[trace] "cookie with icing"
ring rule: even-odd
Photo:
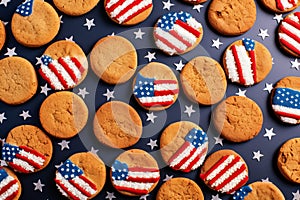
[[[157,22],[154,28],[153,34],[154,36],[156,46],[165,53],[169,55],[177,55],[187,53],[193,49],[199,44],[202,39],[203,35],[203,29],[201,23],[196,20],[191,14],[183,11],[178,12],[171,12],[163,15]]]
[[[206,2],[208,0],[182,0],[185,2],[190,4],[195,5]]]
[[[68,15],[75,16],[79,16],[87,13],[93,9],[98,4],[99,0],[91,0],[87,1],[83,0],[54,0],[53,2],[58,9],[62,12]]]
[[[22,190],[22,187],[20,182],[18,178],[14,172],[5,167],[0,167],[0,199],[3,200],[17,200],[20,198]]]
[[[295,9],[300,5],[300,1],[298,0],[261,0],[261,3],[268,9],[273,12],[278,13],[284,13],[289,12]]]
[[[4,22],[0,20],[0,52],[3,47],[6,40],[6,32]]]

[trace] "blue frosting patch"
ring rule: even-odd
[[[7,176],[8,178],[8,175],[6,171],[2,168],[0,170],[0,181],[1,183],[3,179],[4,180]]]
[[[235,193],[233,196],[233,200],[244,200],[244,199],[252,190],[249,186],[245,186],[241,188],[237,191]]]
[[[2,147],[2,158],[3,160],[8,162],[12,162],[16,155],[17,154],[18,154],[20,150],[18,146],[10,145],[12,144],[5,143]]]
[[[287,88],[276,88],[274,92],[274,94],[272,102],[273,105],[278,105],[283,106],[289,108],[300,109],[300,91],[295,90]]]
[[[255,47],[255,41],[253,39],[247,38],[243,38],[242,41],[243,41],[243,45],[244,45],[247,51],[253,51]]]
[[[44,55],[42,55],[41,60],[43,64],[44,65],[48,66],[50,62],[51,63],[53,60],[50,56]]]
[[[121,161],[116,160],[112,166],[112,178],[115,180],[126,180],[126,179],[128,176],[128,165],[125,163],[119,162]]]
[[[168,31],[172,29],[174,24],[175,24],[176,20],[180,20],[186,23],[188,19],[192,17],[189,13],[182,11],[178,12],[171,12],[164,15],[158,20],[157,27],[159,27],[165,30],[166,31]]]
[[[30,16],[32,13],[34,0],[26,0],[26,1],[19,5],[16,10],[16,13],[20,14],[22,16],[27,17],[25,16]]]
[[[140,73],[137,74],[136,83],[134,89],[134,93],[137,98],[147,97],[151,97],[154,96],[154,80],[156,79],[148,78],[143,77]]]
[[[187,141],[191,143],[195,148],[197,148],[202,145],[206,142],[208,141],[207,135],[204,131],[194,128],[185,136],[185,141]]]
[[[65,179],[70,180],[74,178],[83,174],[83,171],[68,159],[68,160],[65,161],[58,169],[58,171]]]

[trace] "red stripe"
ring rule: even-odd
[[[178,94],[179,90],[180,89],[176,89],[174,90],[160,90],[162,91],[155,90],[154,92],[154,96],[160,96],[173,95]]]
[[[140,13],[141,13],[148,9],[152,7],[152,3],[150,4],[149,4],[136,12],[127,17],[123,22],[124,23],[130,20],[136,16]]]
[[[163,106],[167,106],[171,105],[174,101],[166,101],[164,102],[155,102],[143,103],[141,104],[146,107],[159,106],[157,105]]]
[[[77,83],[77,81],[78,81],[74,72],[64,60],[63,58],[59,58],[58,61],[68,73],[74,82]]]
[[[282,0],[276,0],[277,7],[278,9],[283,11],[284,9],[284,7],[281,1]]]
[[[183,43],[188,47],[190,47],[194,44],[192,44],[188,41],[186,40],[174,30],[170,30],[169,33],[177,39],[181,41]]]
[[[299,30],[300,30],[300,23],[298,23],[289,18],[287,18],[283,21],[289,24]]]
[[[19,191],[19,189],[4,199],[5,200],[13,200],[15,198]]]
[[[300,49],[297,48],[292,44],[285,40],[281,38],[280,37],[280,42],[290,50],[294,52],[295,52],[295,53],[300,55]]]
[[[277,115],[284,116],[282,117],[287,117],[299,120],[300,118],[300,116],[292,113],[289,113],[281,111],[275,111]]]
[[[42,78],[49,84],[52,89],[56,89],[54,85],[53,85],[51,81],[42,70],[43,69],[40,69],[38,70]]]
[[[127,181],[135,182],[144,183],[154,183],[158,181],[159,181],[160,177],[149,178],[139,177],[133,177],[129,176],[126,180]]]
[[[180,167],[185,164],[187,160],[196,152],[196,148],[193,148],[191,152],[190,152],[188,156],[184,157],[178,164],[172,167],[172,168],[176,170],[180,170]]]
[[[154,85],[163,84],[178,84],[177,80],[154,80]]]
[[[108,13],[110,13],[114,11],[117,7],[123,4],[126,0],[119,0],[118,2],[114,4],[109,8],[108,9],[107,4],[111,1],[107,1],[106,4],[106,9]]]
[[[211,173],[220,165],[229,157],[229,155],[225,155],[227,156],[224,156],[216,163],[204,174],[200,174],[200,178],[203,180],[206,180],[207,176],[209,176],[210,172]]]
[[[15,179],[11,181],[6,185],[0,189],[0,195],[2,195],[4,193],[12,186],[16,183],[17,183],[17,180]]]
[[[282,25],[281,27],[280,25],[280,31],[284,33],[295,40],[299,43],[300,43],[300,36],[297,35],[290,31]]]
[[[14,162],[10,162],[8,163],[10,167],[11,167],[15,170],[22,173],[29,173],[29,171],[25,169],[20,166],[13,163]]]
[[[288,2],[292,4],[294,6],[296,6],[295,0],[288,0]]]
[[[163,43],[169,47],[169,48],[174,49],[179,53],[183,53],[185,51],[180,49],[179,48],[170,42],[168,42],[170,41],[162,37],[158,34],[155,32],[154,33],[155,37],[161,41]]]
[[[19,154],[16,154],[16,158],[18,158],[26,162],[30,165],[37,169],[40,169],[42,166],[37,163],[33,160],[32,160],[27,157],[23,156]]]
[[[92,189],[97,190],[97,188],[96,184],[94,184],[91,180],[86,177],[82,175],[78,177],[81,179],[89,185]]]
[[[73,180],[69,180],[70,183],[78,190],[84,195],[88,197],[91,197],[93,195],[91,194],[83,188]]]
[[[245,178],[240,181],[238,185],[237,185],[229,191],[228,190],[227,194],[231,194],[238,189],[244,185],[245,185],[248,180],[248,176],[245,177]]]
[[[119,13],[116,17],[115,15],[115,19],[119,20],[118,19],[118,18],[125,14],[131,9],[135,6],[140,4],[140,2],[141,4],[143,0],[136,0],[134,1],[125,8],[119,12]]]
[[[231,49],[232,49],[232,51],[235,61],[237,69],[238,75],[239,75],[239,79],[241,84],[246,84],[246,82],[243,76],[242,70],[242,66],[238,57],[238,55],[237,50],[235,45],[233,45]]]
[[[191,26],[184,22],[180,20],[176,20],[175,24],[176,23],[177,24],[188,31],[189,32],[191,33],[198,38],[200,35],[200,31],[199,31],[196,29],[195,29]]]
[[[255,51],[251,50],[253,51],[249,51],[250,59],[252,63],[251,62],[251,67],[253,75],[253,79],[256,84],[257,80],[257,73],[256,58]]]
[[[297,16],[299,21],[300,21],[300,12],[295,12],[294,15]]]
[[[72,57],[70,58],[72,62],[73,62],[80,72],[82,75],[84,73],[85,69],[82,65],[78,60],[79,59],[74,58],[76,57]]]
[[[168,164],[169,162],[169,166],[184,150],[191,144],[189,142],[185,142],[175,153],[176,154],[172,154],[174,155],[169,159]]]
[[[29,147],[25,146],[21,146],[23,145],[19,146],[20,148],[36,156],[40,157],[45,160],[46,158],[43,154]]]
[[[65,89],[68,88],[70,87],[68,86],[66,81],[58,71],[55,66],[51,63],[50,62],[48,66],[49,68],[57,77]]]
[[[129,171],[136,172],[159,172],[159,170],[154,168],[150,168],[138,167],[131,167],[130,166]]]
[[[183,170],[181,171],[186,172],[190,172],[196,163],[198,163],[201,158],[201,157],[205,155],[207,151],[207,148],[204,148],[194,160]]]
[[[139,195],[143,195],[148,194],[148,190],[142,189],[144,190],[137,189],[126,187],[116,186],[115,184],[115,188],[120,191],[125,191]]]
[[[55,180],[56,184],[60,186],[63,191],[73,200],[79,200],[81,199],[77,197],[70,192],[68,190],[62,183],[60,180],[56,179]]]

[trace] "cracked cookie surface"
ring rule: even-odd
[[[82,0],[54,0],[53,2],[58,9],[64,13],[68,15],[75,16],[79,16],[87,13],[90,11],[98,4],[99,0],[88,0],[90,1]]]

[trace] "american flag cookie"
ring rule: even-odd
[[[208,0],[183,0],[184,2],[195,5],[206,2]]]
[[[179,87],[177,79],[175,75],[171,69],[167,66],[161,63],[156,62],[152,62],[142,68],[137,74],[133,82],[133,93],[135,98],[141,107],[147,110],[155,110],[153,111],[163,110],[168,108],[176,102],[178,95],[179,91]]]
[[[83,51],[80,46],[73,42],[69,41],[62,40],[54,43],[49,46],[45,51],[41,58],[42,63],[38,71],[41,77],[50,85],[52,89],[57,90],[66,90],[71,89],[75,87],[81,83],[85,78],[87,74],[88,70],[88,62],[84,52]]]
[[[52,143],[50,139],[42,130],[35,126],[29,125],[22,125],[14,128],[9,132],[5,142],[2,147],[2,158],[14,171],[22,173],[31,173],[39,171],[45,168],[49,163],[51,159],[53,150]]]
[[[60,165],[55,174],[54,180],[58,189],[62,195],[72,200],[85,200],[94,198],[101,191],[104,186],[106,179],[106,170],[105,165],[101,159],[97,156],[89,152],[82,152],[74,154],[70,157]]]
[[[268,9],[273,12],[278,13],[286,13],[291,11],[295,9],[300,5],[300,1],[298,0],[261,0],[262,4]]]
[[[15,173],[6,167],[0,167],[0,199],[3,200],[17,200],[20,198],[22,190],[22,187],[20,182],[18,178]]]
[[[125,195],[132,196],[140,196],[145,195],[151,192],[155,188],[158,183],[160,179],[160,171],[157,163],[155,159],[151,155],[146,152],[142,150],[136,149],[133,149],[126,151],[119,155],[114,162],[111,168],[111,172],[110,173],[112,184],[116,190]]]
[[[170,124],[163,132],[160,139],[160,149],[162,157],[169,167],[175,170],[179,170],[183,172],[189,172],[198,169],[203,163],[206,157],[208,149],[208,138],[206,133],[197,125],[191,122],[185,121],[181,121]]]
[[[6,32],[4,22],[0,20],[0,52],[3,47],[5,43],[6,39]]]
[[[148,18],[148,17],[151,13],[153,8],[153,4],[152,0],[104,0],[104,5],[106,12],[111,19],[115,22],[122,25],[134,25],[139,23],[143,21]]]
[[[68,15],[75,16],[79,16],[87,13],[93,9],[98,4],[99,0],[88,0],[90,1],[82,0],[54,0],[53,2],[58,9],[62,12]]]
[[[244,38],[241,40],[236,41],[228,46],[224,53],[223,58],[223,65],[227,76],[230,81],[245,86],[251,86],[260,82],[267,77],[270,72],[272,68],[272,56],[268,49],[262,44],[256,41],[249,38]]]
[[[248,180],[248,168],[246,163],[240,155],[234,151],[229,149],[220,150],[215,152],[208,157],[201,168],[200,177],[208,187],[214,190],[222,193],[231,194],[246,184]]]

